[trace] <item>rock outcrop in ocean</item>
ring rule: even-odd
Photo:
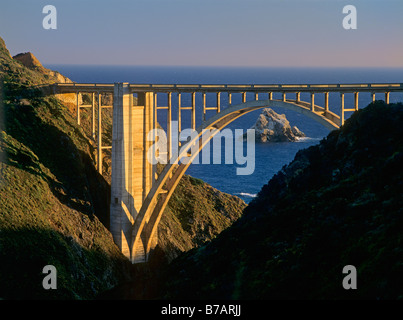
[[[261,142],[279,142],[296,141],[300,138],[306,135],[295,126],[291,127],[289,122],[284,114],[278,114],[270,108],[265,108],[259,116],[255,124],[251,129],[255,130],[256,141]]]

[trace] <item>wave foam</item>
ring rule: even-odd
[[[322,138],[318,138],[304,137],[300,137],[294,142],[300,142],[315,141],[320,141],[321,139]]]
[[[255,194],[240,192],[242,193],[236,193],[236,195],[239,195],[247,197],[253,198],[257,197],[257,194]]]

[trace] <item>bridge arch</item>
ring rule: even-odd
[[[321,124],[330,130],[339,129],[340,117],[328,110],[316,105],[313,106],[309,103],[301,101],[288,100],[284,101],[278,100],[254,100],[231,106],[225,109],[213,116],[196,129],[198,135],[188,143],[189,148],[183,150],[179,154],[176,160],[165,165],[155,184],[151,189],[144,201],[133,226],[132,233],[131,255],[132,261],[147,261],[150,253],[155,242],[156,232],[163,213],[170,199],[180,180],[192,162],[205,145],[207,145],[213,137],[230,123],[248,113],[266,107],[278,107],[297,112],[305,115]],[[179,160],[187,155],[189,149],[194,143],[200,143],[196,152],[191,154],[187,163],[179,163]],[[204,130],[215,129],[212,134],[205,139],[201,139]],[[143,257],[136,256],[138,252],[144,253]],[[138,250],[139,246],[144,246],[144,250]]]

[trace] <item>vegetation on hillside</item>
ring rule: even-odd
[[[102,197],[107,195],[107,184],[96,172],[93,166],[93,148],[64,105],[54,98],[42,96],[41,92],[31,86],[50,82],[45,74],[27,68],[7,55],[6,49],[2,47],[1,63],[2,69],[1,137],[0,146],[1,161],[0,218],[0,297],[9,299],[42,298],[76,299],[94,297],[97,293],[126,280],[130,279],[129,264],[114,244],[110,234],[95,215],[104,213]],[[58,290],[47,291],[42,288],[42,268],[50,263],[58,269]]]
[[[352,116],[340,130],[333,131],[317,145],[298,152],[294,160],[269,181],[245,210],[244,215],[230,228],[221,233],[215,240],[197,249],[191,250],[174,261],[166,273],[165,284],[160,296],[166,298],[273,299],[403,299],[403,170],[403,104],[387,104],[377,101]],[[358,290],[345,290],[341,284],[345,276],[342,272],[345,265],[354,265],[357,270]]]

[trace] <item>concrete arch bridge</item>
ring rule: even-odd
[[[107,148],[112,148],[112,172],[110,216],[110,230],[116,243],[126,257],[134,263],[146,262],[157,243],[157,228],[165,208],[179,181],[193,160],[214,135],[230,123],[249,112],[266,107],[278,107],[294,111],[306,115],[331,130],[336,129],[343,125],[346,112],[359,110],[358,101],[359,93],[364,92],[370,93],[374,102],[376,93],[383,93],[387,104],[391,92],[403,92],[403,84],[397,83],[373,84],[316,84],[230,85],[205,85],[132,84],[126,83],[102,84],[53,84],[53,94],[62,99],[74,94],[77,113],[77,122],[81,122],[81,108],[92,108],[92,135],[98,146],[97,169],[102,174],[102,151]],[[167,120],[167,158],[175,158],[167,164],[158,175],[155,166],[147,160],[147,153],[153,153],[153,142],[146,137],[150,131],[157,128],[157,114],[159,110],[166,110]],[[185,109],[191,112],[191,126],[198,134],[187,144],[188,148],[181,148],[181,152],[174,154],[172,150],[177,140],[173,137],[171,127],[172,113],[177,112],[179,131],[181,131],[182,113]],[[112,146],[103,146],[102,141],[102,121],[101,112],[102,108],[113,108]],[[329,93],[340,94],[339,114],[329,110]],[[113,102],[109,105],[102,105],[100,96],[105,93],[113,94]],[[92,102],[86,105],[81,103],[80,95],[84,93],[92,95]],[[354,94],[354,104],[350,107],[345,107],[345,94]],[[167,94],[167,105],[158,105],[157,94]],[[213,93],[216,97],[214,105],[207,105],[205,95]],[[324,106],[315,105],[315,97],[319,94],[324,95]],[[191,104],[183,106],[182,94],[191,94]],[[208,139],[201,139],[204,130],[215,129]],[[310,93],[310,101],[301,101],[300,96],[301,92]],[[240,95],[242,103],[232,104],[233,95]],[[202,124],[196,128],[196,116],[203,116]],[[273,93],[282,93],[282,99],[273,99]],[[214,115],[206,120],[206,111],[215,111]],[[227,105],[222,107],[222,95],[226,95]],[[254,93],[254,99],[247,101],[247,93]],[[190,160],[185,163],[178,161],[185,156]],[[196,152],[191,153],[191,146],[197,144]],[[98,123],[96,127],[95,116],[98,111]],[[177,98],[174,106],[172,102],[173,95]],[[201,104],[196,109],[196,103],[201,100]],[[133,98],[137,96],[137,103],[133,103]],[[95,94],[99,97],[96,104]],[[296,95],[289,99],[290,94]]]

